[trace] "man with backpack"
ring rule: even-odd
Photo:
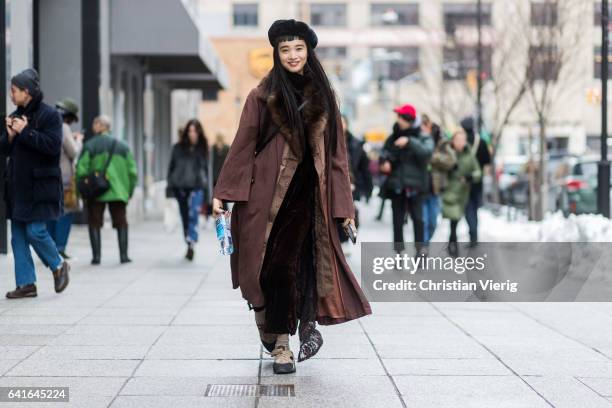
[[[132,196],[137,183],[137,169],[135,160],[127,144],[111,136],[111,120],[105,115],[96,118],[93,123],[93,131],[95,135],[85,144],[82,154],[77,164],[77,185],[86,202],[90,240],[93,254],[91,264],[96,265],[101,262],[101,235],[100,231],[103,225],[105,206],[109,206],[113,228],[117,229],[121,263],[131,262],[128,256],[128,239],[127,204]]]

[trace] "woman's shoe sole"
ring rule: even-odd
[[[296,369],[295,364],[275,364],[277,363],[273,364],[273,370],[275,374],[288,374],[295,373]]]

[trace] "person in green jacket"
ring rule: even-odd
[[[441,153],[432,158],[432,165],[440,169],[445,168],[444,162],[447,164],[454,162],[451,168],[446,171],[445,184],[442,191],[442,211],[443,217],[450,219],[450,233],[448,250],[451,256],[458,256],[457,235],[457,227],[459,220],[463,217],[470,190],[472,184],[478,182],[481,178],[481,172],[480,167],[475,157],[467,144],[467,138],[466,133],[462,130],[458,130],[453,135],[451,141],[440,147]]]
[[[105,116],[98,116],[93,123],[93,131],[95,135],[85,144],[77,165],[76,175],[77,181],[97,171],[102,172],[112,150],[112,156],[106,175],[110,185],[109,190],[99,197],[86,203],[88,218],[89,233],[93,256],[91,263],[95,265],[101,262],[101,240],[100,231],[103,225],[105,208],[107,204],[111,214],[113,228],[117,229],[121,263],[131,262],[128,256],[128,226],[126,212],[127,204],[133,193],[137,183],[137,169],[135,160],[127,145],[111,136],[111,120]]]

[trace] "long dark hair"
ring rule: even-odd
[[[200,149],[201,153],[204,157],[208,157],[208,143],[205,134],[204,130],[199,120],[195,119],[190,119],[181,131],[178,144],[185,148],[189,148],[191,144],[189,138],[189,130],[192,126],[195,128],[198,135],[198,140],[196,146],[196,148]]]
[[[268,93],[273,92],[277,92],[281,99],[282,106],[284,106],[287,119],[289,124],[292,128],[297,130],[300,137],[300,142],[304,143],[304,128],[301,115],[298,110],[298,102],[289,78],[289,73],[282,65],[279,54],[279,46],[281,42],[297,40],[305,40],[298,36],[282,36],[276,39],[273,53],[274,65],[268,77],[266,84],[266,90]],[[337,140],[338,119],[336,115],[337,109],[337,103],[335,94],[328,78],[316,54],[307,41],[305,41],[307,50],[307,60],[304,69],[304,75],[309,76],[314,83],[314,86],[322,93],[325,106],[323,108],[328,114],[328,120],[327,124],[329,135],[329,143],[332,148],[332,152],[335,153]]]

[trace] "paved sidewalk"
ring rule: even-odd
[[[184,249],[178,231],[166,234],[161,223],[151,222],[132,227],[130,253],[135,263],[120,267],[115,232],[103,230],[103,264],[96,268],[89,266],[89,246],[85,228],[76,228],[71,238],[70,253],[75,255],[70,285],[63,295],[53,293],[51,274],[39,268],[39,298],[15,301],[0,299],[0,386],[70,386],[70,403],[56,406],[93,407],[365,407],[612,407],[612,305],[606,303],[509,304],[505,303],[374,303],[374,314],[356,322],[321,328],[325,343],[317,357],[298,365],[296,375],[272,376],[271,361],[261,350],[253,319],[238,291],[231,290],[228,258],[218,255],[212,228],[203,232],[193,265],[182,259]],[[294,384],[294,397],[205,397],[207,384]],[[374,205],[362,212],[361,240],[387,240],[390,230],[388,213],[384,223],[373,223]],[[3,292],[14,287],[11,257],[0,257],[0,288]],[[358,273],[358,250],[353,248],[350,262]],[[18,407],[46,406],[50,404],[12,404]],[[436,236],[442,238],[446,233],[444,224]]]

